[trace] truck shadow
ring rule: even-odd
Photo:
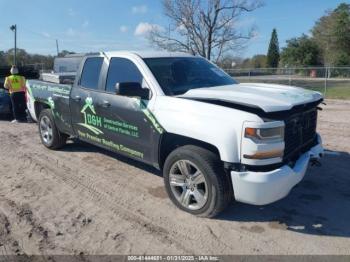
[[[340,152],[328,151],[322,161],[322,167],[310,166],[305,177],[290,193],[287,197],[275,203],[264,206],[256,206],[235,202],[215,219],[228,221],[243,222],[255,222],[266,223],[268,228],[280,230],[287,230],[307,234],[330,236],[350,237],[350,154],[346,152]],[[140,162],[100,148],[80,141],[74,141],[74,143],[69,143],[61,150],[68,152],[82,152],[101,153],[115,159],[139,169],[161,177],[161,172],[155,168]],[[265,231],[263,227],[254,225],[251,230]]]
[[[275,203],[264,206],[255,206],[239,203],[235,203],[217,218],[221,220],[249,222],[266,222],[268,227],[273,229],[288,230],[306,234],[333,236],[350,237],[350,154],[346,152],[342,152],[326,151],[326,155],[322,160],[322,167],[317,167],[313,166],[309,168],[307,173],[303,181],[295,187],[287,197]]]
[[[142,162],[135,160],[129,158],[105,149],[84,142],[79,140],[73,140],[73,144],[68,142],[60,151],[69,152],[83,152],[100,153],[102,154],[110,157],[134,167],[153,174],[158,176],[162,176],[161,171],[160,171],[154,167],[148,165]]]

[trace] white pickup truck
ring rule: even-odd
[[[154,166],[163,171],[166,191],[174,204],[184,211],[203,217],[213,217],[221,211],[233,200],[256,205],[265,205],[285,197],[296,184],[301,181],[305,174],[310,161],[320,158],[323,152],[320,136],[316,132],[318,105],[324,100],[320,93],[294,87],[269,84],[239,84],[222,70],[203,58],[180,53],[112,52],[87,55],[82,61],[74,85],[64,85],[32,80],[27,81],[27,92],[28,106],[32,118],[38,121],[41,140],[47,148],[57,149],[64,145],[68,137],[74,137]]]

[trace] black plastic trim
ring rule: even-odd
[[[291,159],[290,158],[287,162],[286,160],[279,163],[274,164],[257,166],[258,165],[247,165],[240,163],[232,163],[224,162],[224,168],[230,171],[243,172],[247,171],[258,172],[267,172],[275,170],[285,165],[289,165],[292,169],[293,168],[296,162],[300,157],[303,154],[310,150],[310,149],[318,144],[315,139],[315,142],[311,144],[306,145],[300,152]]]

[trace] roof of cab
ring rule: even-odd
[[[111,51],[109,52],[104,52],[104,54],[108,57],[114,57],[120,55],[132,54],[140,56],[142,58],[152,58],[171,57],[192,57],[192,55],[187,53],[179,52],[171,52],[151,51]]]

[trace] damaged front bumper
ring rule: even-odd
[[[231,175],[235,199],[240,202],[256,205],[264,205],[272,203],[285,197],[295,185],[299,183],[303,178],[309,165],[310,161],[319,159],[322,155],[324,151],[322,145],[320,137],[319,139],[319,143],[307,152],[300,156],[293,167],[286,165],[274,170],[268,172],[264,172],[242,171],[244,172],[231,171]]]

